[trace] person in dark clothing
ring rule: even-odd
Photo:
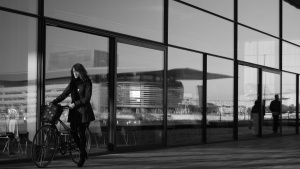
[[[273,133],[277,133],[278,132],[279,120],[280,111],[281,105],[281,101],[279,100],[279,96],[277,93],[275,96],[275,100],[272,101],[269,108],[271,110],[273,119]]]
[[[91,121],[95,120],[94,113],[90,102],[92,94],[92,83],[87,74],[86,70],[82,64],[76,63],[71,69],[71,78],[70,82],[63,92],[55,99],[50,104],[55,104],[59,103],[67,98],[71,93],[71,101],[73,101],[69,104],[69,108],[68,122],[70,122],[71,129],[73,130],[73,138],[80,150],[80,159],[77,165],[78,167],[82,167],[87,157],[87,153],[85,149],[86,145],[86,139],[85,132]]]
[[[251,117],[253,121],[253,133],[256,137],[259,133],[259,110],[260,112],[259,107],[259,101],[256,100],[253,107],[252,108],[251,113]]]

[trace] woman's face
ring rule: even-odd
[[[72,69],[74,77],[77,78],[80,76],[80,73],[73,68],[73,71]]]

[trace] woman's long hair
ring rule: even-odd
[[[75,80],[75,78],[73,72],[73,68],[77,71],[78,71],[83,81],[84,80],[88,78],[87,70],[86,72],[86,70],[82,64],[78,63],[76,63],[71,69],[70,74],[71,72],[71,80]]]

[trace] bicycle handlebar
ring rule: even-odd
[[[67,105],[65,106],[60,106],[63,108],[69,109],[69,106]]]

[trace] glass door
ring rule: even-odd
[[[140,42],[137,43],[132,41],[121,39],[117,39],[116,72],[116,124],[115,141],[117,147],[144,145],[163,144],[163,122],[165,109],[164,102],[164,68],[165,48]]]
[[[261,85],[262,93],[262,104],[263,108],[262,115],[263,115],[262,122],[262,135],[264,136],[277,134],[281,133],[280,119],[281,117],[281,77],[280,73],[276,72],[272,72],[267,70],[263,70],[262,73],[262,81]],[[271,105],[272,100],[274,102],[271,107]],[[278,100],[279,101],[274,101],[274,100]]]

